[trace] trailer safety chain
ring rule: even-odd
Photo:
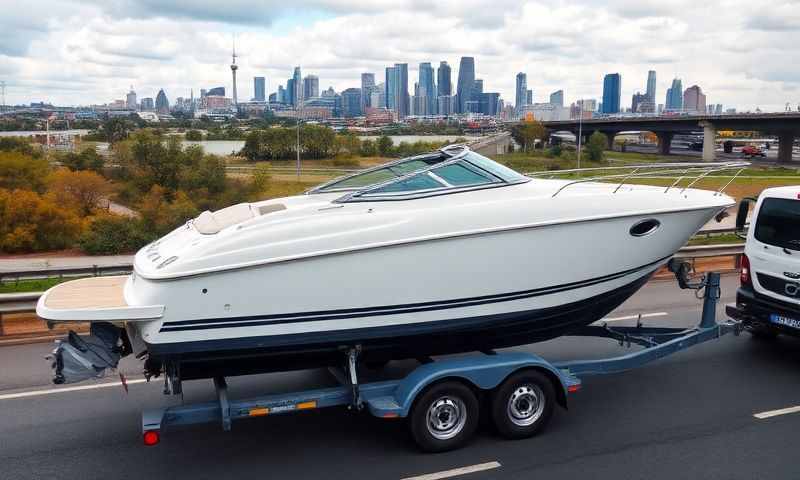
[[[357,376],[357,364],[358,356],[361,350],[361,345],[357,345],[353,348],[348,349],[347,354],[347,370],[348,370],[351,387],[352,397],[352,401],[350,408],[354,409],[357,411],[361,411],[364,407],[359,388],[359,384]]]

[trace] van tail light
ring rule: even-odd
[[[751,286],[751,277],[750,264],[749,259],[746,254],[742,254],[741,263],[740,282],[742,286]]]

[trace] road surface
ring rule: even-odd
[[[402,420],[383,420],[335,409],[237,422],[231,432],[223,433],[219,425],[194,426],[166,431],[159,446],[150,448],[140,445],[140,410],[180,400],[160,395],[161,382],[132,384],[127,395],[118,386],[66,392],[50,392],[49,373],[41,357],[50,349],[47,345],[0,347],[0,478],[145,479],[149,478],[190,479],[246,478],[399,479],[468,467],[481,471],[457,477],[467,479],[509,478],[674,479],[679,478],[726,479],[800,478],[796,443],[800,412],[759,419],[753,414],[800,405],[800,341],[783,337],[774,342],[755,341],[746,334],[739,337],[730,335],[661,360],[646,367],[621,374],[586,378],[582,391],[570,397],[569,411],[557,410],[548,429],[535,439],[504,441],[483,427],[469,445],[458,451],[434,455],[419,454],[409,438]],[[648,314],[646,324],[689,325],[697,321],[701,304],[690,291],[679,291],[672,280],[652,282],[609,317],[621,325],[635,322],[623,318],[640,313]],[[230,380],[233,397],[312,386],[331,381],[325,372],[313,370]],[[613,343],[599,340],[562,338],[527,348],[549,359],[588,358],[620,352]],[[210,381],[185,382],[186,401],[210,400],[214,397]],[[723,277],[723,302],[732,300],[737,278]],[[125,363],[123,369],[136,379],[136,361]],[[388,368],[399,369],[408,366],[401,362]]]

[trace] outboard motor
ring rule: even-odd
[[[55,373],[53,380],[54,384],[65,384],[74,383],[94,378],[103,378],[109,369],[115,369],[120,359],[131,351],[126,338],[123,334],[124,330],[109,323],[103,322],[91,323],[90,334],[86,336],[78,335],[73,331],[69,331],[67,339],[56,341],[56,347],[47,358],[53,362],[51,366]]]

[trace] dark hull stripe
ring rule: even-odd
[[[671,256],[667,256],[645,265],[608,275],[565,284],[522,291],[450,300],[398,305],[297,313],[189,320],[164,323],[159,332],[167,332],[259,326],[292,323],[325,321],[422,312],[466,307],[531,298],[590,286],[614,280],[659,264]]]
[[[172,363],[179,369],[184,380],[310,368],[342,364],[343,346],[362,345],[361,359],[367,362],[469,352],[535,343],[570,334],[573,330],[602,318],[622,303],[647,282],[651,275],[644,275],[631,283],[573,303],[526,311],[487,315],[465,318],[451,318],[440,321],[279,335],[266,335],[160,344],[147,343],[150,357],[156,361]]]

